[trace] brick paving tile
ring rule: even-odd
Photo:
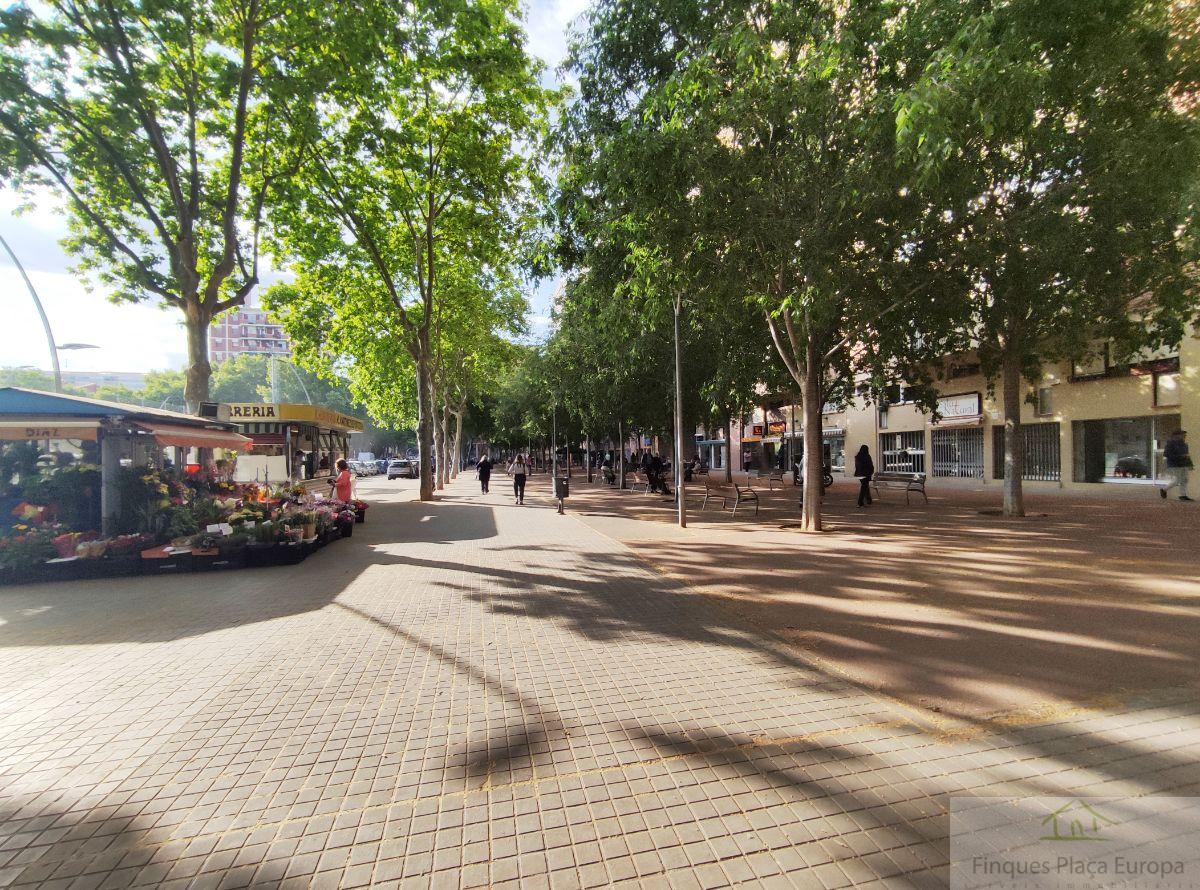
[[[960,733],[813,667],[640,561],[637,554],[570,516],[556,516],[536,489],[523,509],[496,493],[482,498],[464,478],[436,504],[420,505],[401,483],[365,482],[374,509],[353,536],[297,566],[222,574],[99,581],[0,589],[0,886],[105,887],[602,887],[943,887],[946,883],[949,794],[1196,793],[1200,786],[1200,702],[1169,690],[1001,731]]]

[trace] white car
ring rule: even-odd
[[[387,470],[387,477],[389,481],[396,478],[416,478],[417,474],[416,464],[406,459],[393,459],[388,463]]]

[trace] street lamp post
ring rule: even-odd
[[[62,379],[58,356],[58,352],[48,318],[41,301],[25,269],[6,240],[0,235],[0,243],[8,254],[22,277],[30,295],[33,300],[42,323],[50,352],[56,393],[62,393]]]

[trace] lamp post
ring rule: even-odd
[[[0,242],[18,270],[35,305],[43,326],[47,343],[50,351],[55,388],[56,392],[62,392],[62,380],[57,351],[51,327],[42,303],[25,269],[6,240],[0,235]]]

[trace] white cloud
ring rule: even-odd
[[[584,11],[588,5],[587,0],[533,0],[529,8],[527,19],[528,45],[529,51],[543,59],[552,73],[566,56],[566,30]]]

